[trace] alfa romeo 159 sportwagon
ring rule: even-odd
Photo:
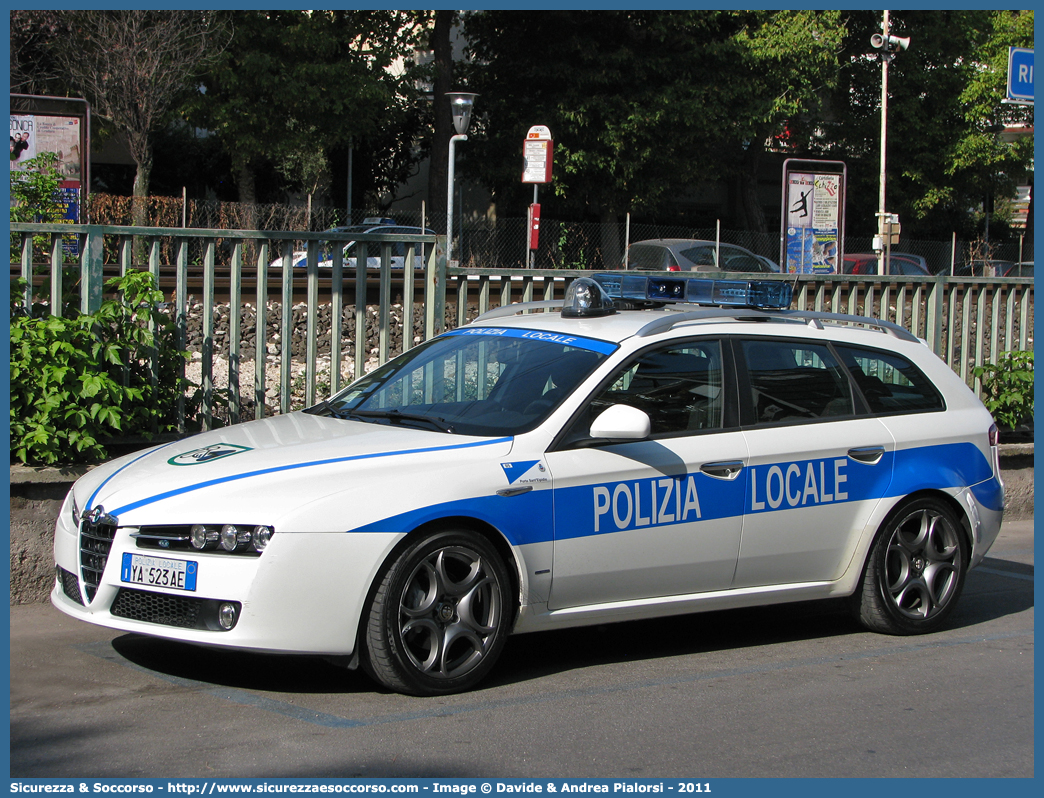
[[[997,430],[982,403],[925,344],[897,325],[866,318],[788,310],[791,288],[784,282],[715,281],[618,273],[574,280],[564,301],[506,306],[412,348],[313,408],[201,434],[111,461],[79,479],[67,497],[55,530],[55,606],[71,616],[120,630],[205,645],[339,657],[393,690],[431,696],[472,688],[493,666],[509,633],[831,597],[844,598],[868,628],[893,635],[932,632],[951,614],[969,569],[980,562],[998,534],[1005,500],[998,467]]]

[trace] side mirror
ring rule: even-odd
[[[619,404],[610,407],[603,411],[594,421],[591,426],[590,433],[592,438],[616,440],[643,440],[649,436],[651,429],[651,422],[649,416],[643,411],[627,405]]]

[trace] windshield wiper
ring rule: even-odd
[[[342,411],[335,409],[329,400],[323,400],[315,405],[304,409],[304,412],[316,415],[328,415],[340,419],[347,419],[349,416]]]
[[[392,423],[403,424],[418,423],[427,425],[444,432],[453,434],[455,429],[442,418],[418,414],[404,413],[397,409],[383,410],[363,410],[335,411],[331,410],[338,418],[385,419]]]

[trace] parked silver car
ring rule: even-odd
[[[340,234],[346,233],[361,234],[376,233],[402,235],[435,235],[433,230],[419,227],[398,225],[393,219],[384,218],[367,219],[363,224],[331,228],[326,232]],[[392,242],[391,268],[404,268],[408,245],[402,241]],[[347,241],[342,246],[343,264],[345,269],[355,269],[357,241]],[[370,243],[367,254],[367,268],[380,268],[381,245]],[[325,242],[318,255],[319,267],[328,269],[333,266],[329,242]],[[302,249],[293,251],[292,260],[294,268],[305,268],[307,261],[307,251]],[[414,256],[414,268],[424,268],[420,245],[416,245]],[[282,268],[283,258],[276,258],[270,263],[270,268]]]
[[[630,269],[663,271],[740,272],[777,273],[781,271],[779,265],[740,246],[701,239],[653,239],[634,243],[629,246],[622,267]]]

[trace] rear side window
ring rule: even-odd
[[[723,249],[721,252],[721,258],[722,262],[721,267],[723,271],[758,272],[763,272],[768,269],[758,260],[753,256],[743,252]]]
[[[666,251],[663,247],[653,246],[632,245],[628,257],[629,267],[637,269],[662,270],[667,268],[667,261],[665,255]]]
[[[940,411],[946,409],[942,397],[936,388],[920,370],[909,361],[895,354],[846,346],[837,346],[836,350],[866,400],[871,412],[878,414],[892,414]]]
[[[681,255],[696,265],[709,266],[715,266],[715,255],[713,247],[705,246],[697,246],[681,251]]]
[[[755,424],[784,423],[852,415],[854,411],[853,397],[848,377],[829,349],[823,345],[802,342],[764,339],[742,341],[741,345],[750,385]]]

